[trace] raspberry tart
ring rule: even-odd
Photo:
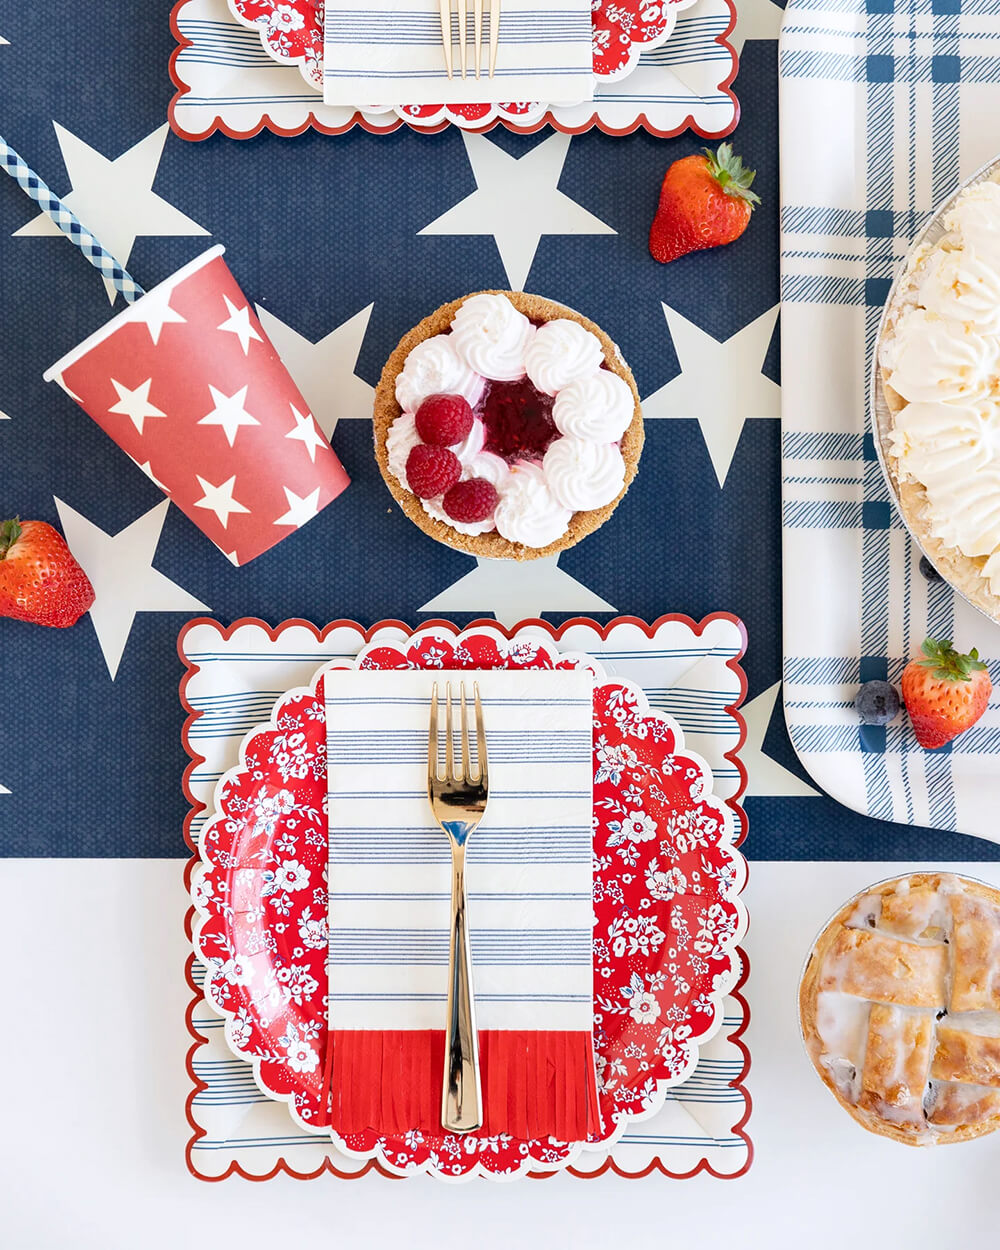
[[[524,560],[552,554],[573,545],[609,518],[635,475],[644,437],[638,393],[631,373],[611,339],[591,321],[552,301],[520,292],[483,291],[442,306],[403,338],[384,368],[375,396],[374,427],[376,457],[389,489],[409,517],[428,534],[450,546],[477,556]]]
[[[910,1145],[929,1145],[967,1140],[996,1130],[1000,1119],[1000,892],[984,884],[948,873],[919,873],[879,883],[845,904],[820,935],[806,963],[798,994],[803,1041],[818,1073],[842,1106],[867,1130]]]

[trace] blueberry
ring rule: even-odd
[[[855,705],[863,723],[867,725],[885,725],[892,721],[900,710],[900,699],[895,689],[890,683],[880,680],[871,680],[861,686],[855,700]]]
[[[925,556],[922,555],[919,562],[919,570],[926,580],[931,583],[944,581],[941,575]]]

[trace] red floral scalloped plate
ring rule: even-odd
[[[240,765],[222,777],[216,792],[216,814],[201,841],[202,868],[192,879],[192,894],[202,922],[195,935],[195,948],[207,969],[206,998],[226,1019],[226,1038],[236,1054],[252,1062],[258,1083],[269,1096],[288,1103],[294,1118],[309,1131],[330,1132],[336,1146],[350,1154],[375,1158],[400,1175],[424,1170],[451,1180],[478,1174],[496,1177],[566,1166],[584,1149],[606,1150],[631,1120],[658,1111],[668,1087],[684,1080],[697,1062],[698,1048],[721,1024],[722,1000],[738,976],[737,946],[747,918],[739,897],[746,864],[733,846],[730,810],[711,794],[711,773],[702,760],[684,749],[681,731],[673,720],[649,709],[643,693],[628,683],[607,681],[597,663],[580,653],[560,654],[548,638],[520,635],[513,640],[481,627],[457,636],[437,628],[415,633],[407,642],[366,646],[355,661],[359,667],[460,669],[586,667],[594,674],[594,1038],[603,1131],[582,1144],[413,1132],[388,1139],[372,1133],[341,1138],[330,1129],[322,1091],[326,1036],[327,854],[324,690],[322,669],[309,689],[293,690],[278,700],[270,723],[251,732],[243,742]]]
[[[620,80],[633,70],[641,52],[661,46],[671,34],[678,12],[690,6],[694,0],[592,0],[593,66],[595,76],[602,81]],[[279,63],[297,65],[305,81],[318,92],[323,90],[324,0],[229,0],[230,9],[241,23],[258,31],[264,50]],[[522,122],[544,114],[548,106],[540,103],[509,103],[503,104],[402,106],[394,111],[413,125],[434,126],[447,119],[461,126],[481,126],[498,117]],[[378,111],[365,104],[366,112]]]

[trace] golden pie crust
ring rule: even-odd
[[[865,1129],[912,1146],[967,1141],[1000,1128],[1000,891],[976,881],[946,873],[923,873],[881,882],[845,904],[820,935],[806,963],[799,989],[800,1024],[805,1045],[817,1073],[842,1105]]]
[[[596,336],[602,345],[606,366],[625,381],[634,395],[634,415],[619,444],[625,464],[625,485],[615,500],[601,508],[573,513],[565,534],[548,546],[537,548],[510,542],[495,532],[473,536],[461,534],[453,527],[427,514],[418,498],[404,488],[389,469],[386,442],[389,429],[402,410],[395,397],[395,382],[413,348],[424,340],[448,331],[459,307],[477,291],[439,307],[404,336],[384,366],[375,395],[373,421],[375,455],[387,487],[408,517],[423,531],[440,542],[471,555],[489,558],[528,560],[548,556],[567,549],[598,528],[610,517],[636,475],[645,435],[636,383],[617,346],[596,323],[560,304],[533,294],[511,291],[487,291],[505,296],[523,315],[540,322],[563,318],[576,321]]]

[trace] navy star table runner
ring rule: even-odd
[[[781,720],[776,83],[776,5],[747,4],[736,34],[742,119],[732,141],[756,175],[763,204],[739,242],[661,267],[648,256],[646,238],[666,165],[703,145],[691,132],[675,138],[457,133],[278,137],[186,143],[166,128],[173,40],[164,8],[92,0],[86,21],[60,24],[60,57],[51,57],[51,12],[18,5],[0,15],[0,110],[4,133],[148,290],[216,243],[351,479],[351,486],[307,525],[244,568],[236,568],[70,399],[42,380],[44,369],[119,311],[97,277],[12,184],[0,188],[0,505],[8,513],[58,523],[94,582],[99,598],[90,616],[65,633],[0,620],[0,733],[31,746],[0,759],[0,851],[9,856],[185,856],[176,632],[189,616],[379,620],[469,619],[495,613],[503,620],[630,612],[652,621],[669,605],[697,618],[721,608],[738,614],[748,626],[749,855],[767,858],[1000,856],[992,845],[867,821],[819,795],[795,759]],[[591,315],[620,345],[646,402],[646,444],[636,482],[612,519],[575,549],[523,568],[479,563],[429,540],[394,507],[375,466],[367,420],[372,388],[400,336],[438,305],[475,289],[523,287]],[[64,64],[84,65],[95,92],[64,76]]]

